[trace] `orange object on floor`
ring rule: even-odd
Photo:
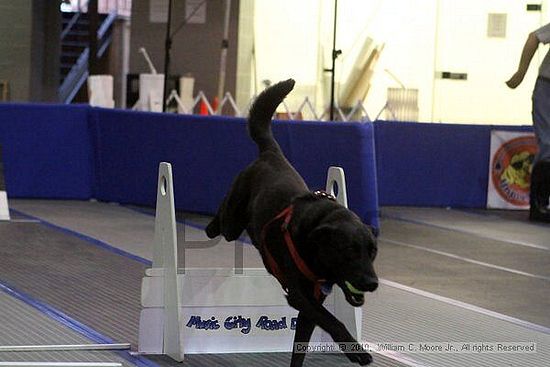
[[[208,115],[208,109],[205,101],[203,100],[202,99],[200,103],[199,114],[202,115]]]
[[[212,107],[213,111],[216,113],[218,112],[219,100],[217,96],[216,97],[215,96],[213,100]]]

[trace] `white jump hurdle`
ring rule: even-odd
[[[3,169],[2,154],[2,148],[0,145],[0,221],[3,220],[10,220],[10,216],[8,202],[7,194],[5,190],[4,183]]]
[[[289,307],[277,280],[264,269],[243,269],[242,273],[236,274],[234,269],[221,269],[217,268],[201,269],[194,268],[176,269],[177,249],[172,176],[170,164],[162,162],[159,167],[153,267],[147,270],[142,281],[142,306],[139,335],[139,354],[166,354],[178,361],[183,360],[184,354],[286,352],[292,350],[297,311]],[[361,339],[361,309],[355,309],[347,303],[341,290],[335,286],[333,292],[325,301],[325,307],[345,324],[354,337]],[[334,192],[334,183],[338,185],[337,201],[347,207],[344,172],[341,168],[330,167],[327,180],[327,192]],[[311,341],[332,341],[330,337],[320,329],[316,329]]]

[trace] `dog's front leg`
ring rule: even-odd
[[[246,211],[250,192],[249,187],[248,171],[244,170],[236,178],[233,183],[230,190],[226,195],[215,216],[211,221],[206,228],[206,233],[209,238],[213,238],[221,234],[229,242],[237,239],[245,229],[248,222]]]
[[[309,342],[315,327],[315,323],[305,316],[304,312],[300,311],[298,315],[295,334],[293,350],[291,362],[291,367],[302,367],[306,352],[304,351],[297,352],[296,347],[297,343],[299,343],[303,346],[307,346]]]
[[[309,297],[307,297],[298,289],[290,288],[287,297],[289,305],[297,309],[299,314],[305,314],[310,321],[316,325],[320,326],[324,330],[329,333],[335,342],[340,343],[353,343],[355,348],[347,348],[355,350],[352,352],[346,352],[345,355],[349,360],[362,366],[372,363],[372,356],[362,348],[348,331],[342,322],[340,321],[320,304]],[[294,361],[294,353],[293,354]]]

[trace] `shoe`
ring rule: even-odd
[[[543,207],[531,206],[530,209],[529,216],[529,220],[532,221],[550,223],[550,210],[547,209],[549,208]]]

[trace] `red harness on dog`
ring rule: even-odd
[[[264,225],[261,232],[261,240],[260,244],[262,253],[265,257],[266,263],[270,271],[277,279],[283,287],[288,292],[287,281],[282,271],[270,252],[266,242],[266,234],[268,227],[279,219],[283,219],[280,229],[283,234],[285,244],[296,266],[304,276],[314,284],[314,296],[316,300],[320,299],[322,292],[322,287],[327,281],[316,276],[301,257],[298,252],[294,243],[288,227],[292,218],[294,207],[293,203],[280,212],[280,213]],[[312,194],[320,198],[327,198],[331,200],[336,200],[333,196],[323,191],[317,191]]]

